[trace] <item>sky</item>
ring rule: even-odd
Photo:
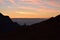
[[[48,18],[53,17],[59,14],[60,14],[60,0],[0,0],[0,12],[5,15],[7,15],[12,18]]]

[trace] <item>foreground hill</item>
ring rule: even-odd
[[[10,16],[5,16],[0,13],[0,31],[4,32],[9,31],[17,30],[15,29],[18,27],[20,27],[20,25],[15,22],[12,21],[9,17]]]
[[[22,25],[17,24],[17,23],[12,21],[8,16],[5,16],[0,13],[0,39],[13,40],[56,40],[60,39],[60,15],[59,15],[55,17],[53,17],[49,19],[42,22],[41,22],[31,25],[30,26],[25,24],[21,26]]]

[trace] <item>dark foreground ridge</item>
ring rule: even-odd
[[[2,40],[2,39],[6,40],[4,39],[9,40],[56,40],[60,39],[60,15],[59,15],[55,17],[53,17],[49,19],[42,22],[37,23],[29,26],[25,24],[24,25],[20,25],[15,22],[14,22],[7,16],[5,16],[0,13],[0,39]]]

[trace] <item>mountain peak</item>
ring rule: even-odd
[[[0,17],[4,16],[1,12],[0,14]]]
[[[58,15],[54,18],[60,18],[60,15]]]

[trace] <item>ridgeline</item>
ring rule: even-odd
[[[5,16],[1,14],[3,13],[0,13],[0,39],[2,40],[6,40],[4,39],[9,40],[56,40],[60,39],[60,15],[58,15],[55,17],[51,17],[51,18],[46,20],[42,22],[37,23],[35,24],[29,25],[23,24],[25,25],[20,25],[17,23],[12,21],[9,16]]]

